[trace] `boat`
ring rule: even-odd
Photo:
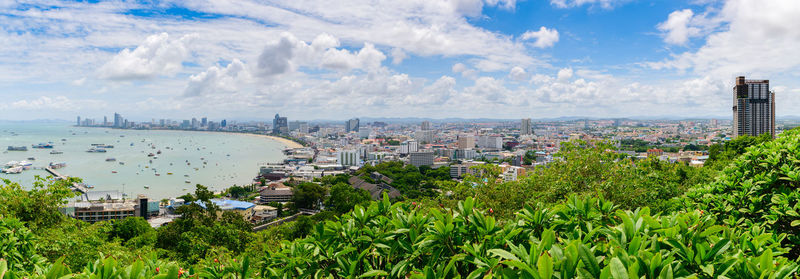
[[[167,175],[173,175],[173,173],[172,172],[168,172]]]
[[[109,162],[113,162],[117,160],[114,158],[107,158],[106,161]]]
[[[117,171],[111,171],[111,173],[117,173]]]
[[[50,143],[41,143],[37,144],[31,146],[34,148],[43,149],[49,148],[53,148],[53,145]]]
[[[160,154],[163,152],[160,150],[158,150],[156,154]]]
[[[160,176],[160,174],[159,173],[155,173],[155,176]]]
[[[155,154],[151,153],[150,153],[146,156],[151,157],[155,156]]]
[[[67,139],[63,138],[62,137],[61,141],[67,141]]]
[[[15,166],[17,167],[6,168],[8,169],[3,169],[3,172],[9,174],[18,174],[22,172],[23,171],[23,167],[19,166]]]
[[[130,146],[134,146],[134,143],[130,143]]]
[[[26,159],[33,161],[35,160],[35,157],[29,157]]]
[[[187,174],[185,174],[184,177],[189,177],[189,175]]]
[[[185,183],[192,183],[188,180],[185,180]]]
[[[52,169],[58,169],[62,168],[66,166],[66,163],[62,162],[60,163],[56,163],[50,162],[48,166]]]
[[[92,147],[88,150],[87,151],[87,152],[92,153],[103,153],[108,152],[105,149]]]
[[[124,165],[125,163],[121,161],[120,160],[119,165]]]
[[[63,154],[63,153],[62,151],[58,151],[54,150],[49,153],[51,154]]]
[[[151,158],[155,159],[158,159],[158,156],[154,156]]]
[[[26,146],[8,146],[7,151],[26,151],[28,150]]]
[[[144,185],[145,190],[146,189],[147,189],[151,188],[147,185]]]

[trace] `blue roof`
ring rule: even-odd
[[[216,199],[212,199],[211,202],[212,202],[223,210],[245,210],[251,208],[255,206],[255,204],[248,202],[234,200]],[[205,208],[205,203],[198,203],[201,207]]]

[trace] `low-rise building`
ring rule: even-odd
[[[293,194],[292,189],[281,184],[276,183],[269,186],[265,187],[260,191],[259,202],[263,204],[263,203],[276,202],[287,202],[292,200]]]
[[[432,152],[411,152],[409,155],[409,163],[417,167],[424,166],[433,166],[434,162],[435,154]]]

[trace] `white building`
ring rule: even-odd
[[[408,140],[401,143],[399,151],[400,154],[408,154],[412,152],[417,152],[418,150],[418,144],[416,141],[412,140]]]
[[[421,130],[415,132],[415,140],[421,143],[433,143],[434,139],[434,131],[432,130]]]
[[[337,163],[343,166],[360,166],[362,161],[361,157],[361,153],[357,150],[340,150],[337,155]]]
[[[498,149],[496,150],[502,149],[503,140],[504,139],[500,136],[481,135],[483,136],[478,136],[478,138],[477,143],[478,147],[488,149]]]

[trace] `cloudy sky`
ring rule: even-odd
[[[430,117],[501,118],[577,116],[612,117],[635,116],[729,117],[732,103],[731,88],[735,75],[769,79],[778,99],[777,116],[800,115],[800,0],[697,0],[693,1],[643,0],[378,0],[366,1],[332,0],[255,1],[246,0],[114,1],[0,1],[0,119],[74,119],[76,115],[99,118],[117,111],[132,119],[200,117],[246,119],[270,119],[276,112],[294,119],[344,119],[352,117]]]

